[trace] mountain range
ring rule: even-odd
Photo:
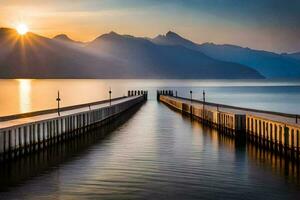
[[[300,52],[295,52],[297,53],[287,54],[285,53],[281,55],[288,57],[300,60]]]
[[[122,35],[112,32],[100,36],[90,42],[86,42],[74,41],[64,34],[57,35],[53,38],[48,38],[32,33],[21,36],[13,29],[5,28],[0,28],[0,78],[157,78],[202,79],[250,79],[273,78],[300,78],[300,61],[299,54],[278,54],[270,52],[254,50],[231,45],[218,45],[210,43],[198,44],[184,38],[173,32],[169,32],[165,35],[160,35],[155,38],[143,38],[126,35]]]
[[[267,78],[300,78],[300,53],[290,54],[278,54],[271,52],[240,47],[240,46],[226,44],[224,45],[219,45],[212,43],[197,44],[191,41],[184,38],[173,32],[169,32],[165,35],[160,35],[152,40],[155,44],[174,45],[180,45],[190,49],[198,51],[203,53],[212,58],[224,61],[238,63],[250,67],[254,69]]]

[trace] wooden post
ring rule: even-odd
[[[290,136],[289,131],[289,129],[286,125],[284,128],[284,134],[283,132],[284,136],[283,134],[284,140],[284,145],[285,153],[287,153],[288,148],[290,144],[289,143],[289,134]]]
[[[58,95],[56,100],[57,102],[57,110],[59,117],[60,115],[60,101],[61,101],[60,97],[60,93],[58,90]]]
[[[204,108],[205,104],[205,91],[203,89],[203,119],[204,121],[205,113],[205,106]]]
[[[111,96],[112,92],[110,87],[109,92],[109,103],[111,107]]]

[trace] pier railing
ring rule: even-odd
[[[63,108],[61,109],[60,114],[56,114],[57,110],[55,109],[6,117],[4,121],[0,122],[0,160],[25,154],[25,153],[41,149],[54,141],[54,143],[71,138],[84,133],[86,129],[103,122],[116,116],[136,105],[141,103],[147,100],[147,91],[141,92],[131,93],[130,91],[130,96],[96,102]]]
[[[53,108],[55,109],[50,109],[39,111],[30,112],[26,113],[17,114],[6,116],[1,116],[0,118],[0,122],[2,122],[17,119],[31,117],[48,114],[57,113],[57,108]],[[63,107],[61,108],[60,109],[61,112],[68,111],[72,110],[86,107],[91,106],[97,105],[110,102],[109,101],[109,99],[105,100],[88,103],[75,105]],[[112,99],[112,101],[120,100],[121,99],[126,98],[126,96],[124,97],[120,97]]]
[[[273,111],[264,110],[249,108],[242,107],[229,105],[216,103],[212,102],[206,102],[208,101],[203,102],[202,100],[196,99],[192,99],[184,97],[178,96],[174,96],[174,92],[171,90],[160,90],[162,91],[157,91],[158,95],[163,95],[175,97],[179,99],[196,102],[201,104],[205,104],[205,105],[217,107],[222,108],[234,109],[244,111],[260,113],[265,114],[275,115],[289,118],[294,119],[295,123],[299,123],[300,125],[300,115],[296,114],[285,113]]]
[[[57,108],[52,108],[54,109],[50,109],[44,110],[31,112],[18,114],[11,115],[5,116],[0,116],[0,122],[6,121],[23,118],[31,117],[48,114],[55,113],[57,113]],[[118,97],[111,99],[109,99],[93,102],[68,106],[60,108],[60,112],[68,111],[76,109],[78,109],[86,107],[93,106],[110,102],[110,101],[114,101],[126,98],[126,96],[122,96],[124,97]],[[147,100],[148,96],[148,91],[138,90],[131,90],[129,91],[128,92],[128,96],[134,96],[143,95]]]
[[[166,90],[157,92],[157,99],[162,102],[182,112],[198,118],[202,121],[209,125],[217,128],[227,133],[247,136],[249,140],[262,145],[269,149],[290,154],[299,158],[300,146],[300,125],[295,115],[254,109],[245,108],[213,103],[197,100],[190,98],[190,99],[182,97],[174,96],[172,91]]]

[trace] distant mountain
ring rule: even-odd
[[[130,66],[132,67],[121,69],[127,72],[137,74],[146,74],[150,77],[167,78],[222,78],[226,79],[239,78],[262,78],[262,76],[254,70],[250,68],[236,63],[219,61],[211,58],[198,51],[195,51],[182,46],[176,46],[158,45],[144,38],[138,38],[127,35],[120,35],[112,31],[111,33],[100,36],[86,46],[95,52],[97,52],[101,55],[115,57],[122,60],[125,64],[125,66]]]
[[[31,33],[21,36],[13,29],[1,28],[0,31],[0,77],[3,78],[99,78],[114,77],[117,72],[120,64],[108,59],[93,56],[83,50],[85,49],[74,48],[69,45]]]
[[[295,59],[300,60],[300,52],[295,52],[297,53],[285,54],[281,54],[284,56]]]
[[[159,35],[155,38],[150,41],[154,42],[155,44],[166,45],[179,45],[184,46],[191,49],[195,50],[199,50],[198,48],[198,44],[195,43],[182,37],[174,32],[170,31],[165,35]]]
[[[298,55],[288,56],[290,57],[271,52],[256,50],[251,49],[233,45],[219,45],[211,43],[205,43],[200,45],[186,39],[173,32],[169,32],[164,36],[160,35],[152,40],[155,44],[170,45],[180,45],[193,50],[199,51],[215,59],[224,61],[233,62],[248,66],[258,71],[264,76],[268,78],[300,78],[300,61],[296,59]]]
[[[74,41],[69,38],[65,35],[58,36],[53,39],[46,38],[32,33],[28,33],[24,36],[19,36],[14,29],[1,28],[0,33],[0,78],[196,78],[221,78],[225,79],[240,78],[264,78],[258,72],[248,67],[235,63],[219,61],[211,58],[198,51],[195,51],[182,46],[167,46],[154,44],[147,39],[130,36],[119,35],[114,32],[100,36],[93,41],[83,46],[73,45]]]
[[[65,34],[58,34],[60,35],[56,35],[56,36],[52,38],[55,40],[68,43],[74,44],[82,46],[86,43],[78,41],[73,40]]]

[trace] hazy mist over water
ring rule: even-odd
[[[178,91],[179,96],[189,97],[189,91],[193,90],[193,98],[198,99],[202,99],[202,91],[206,90],[206,97],[207,101],[231,105],[296,114],[300,114],[300,108],[299,104],[300,96],[300,81],[290,81],[246,80],[152,80],[73,80],[38,80],[20,79],[18,80],[0,80],[0,116],[15,114],[47,109],[56,107],[56,99],[58,89],[61,95],[61,105],[66,106],[102,100],[108,98],[108,92],[110,87],[112,90],[112,97],[117,97],[127,95],[127,91],[138,89],[149,90],[149,99],[156,100],[156,89],[170,89]]]

